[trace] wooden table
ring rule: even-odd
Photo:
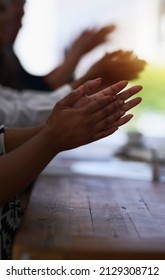
[[[13,249],[13,259],[165,259],[165,183],[139,180],[135,180],[128,178],[121,178],[98,176],[88,176],[81,174],[49,174],[45,172],[38,179],[34,188],[29,205],[25,213],[21,227],[16,237]]]
[[[142,182],[131,180],[115,179],[91,178],[82,176],[68,177],[56,177],[46,175],[39,178],[34,190],[20,230],[16,238],[13,251],[13,259],[165,259],[165,185],[161,183]]]

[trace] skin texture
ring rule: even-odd
[[[126,101],[130,97],[138,92],[143,88],[140,86],[135,86],[120,93],[119,92],[126,87],[128,81],[123,81],[96,93],[92,97],[91,91],[101,85],[101,78],[92,81],[88,81],[56,104],[45,123],[39,126],[26,129],[6,129],[5,134],[5,140],[6,154],[0,157],[0,168],[3,172],[0,177],[0,186],[4,186],[0,190],[0,205],[5,204],[9,199],[23,191],[40,173],[45,167],[56,155],[62,151],[75,148],[92,142],[108,136],[112,134],[122,125],[126,123],[132,118],[132,114],[123,115],[129,110],[141,102],[141,98],[139,97]]]

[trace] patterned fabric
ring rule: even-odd
[[[15,233],[19,226],[21,222],[22,216],[22,212],[20,202],[18,198],[17,197],[12,199],[7,203],[4,206],[0,207],[0,259],[2,259],[6,260],[11,258],[11,254],[12,244],[14,239]],[[0,124],[0,155],[2,155],[5,153],[4,144],[3,137],[4,139],[4,126]]]

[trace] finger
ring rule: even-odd
[[[100,99],[107,96],[105,94],[104,91],[104,90],[102,90],[94,94],[87,96],[89,102],[92,102]],[[115,96],[111,96],[113,95],[109,96],[111,101],[112,102],[116,100],[118,98]]]
[[[138,85],[134,86],[128,89],[123,91],[116,96],[119,97],[121,99],[126,100],[136,94],[141,91],[143,87],[141,85]]]
[[[123,52],[122,50],[118,50],[116,51],[115,51],[111,53],[106,53],[105,56],[106,57],[110,59],[118,58],[118,56],[119,56],[124,53]]]
[[[85,113],[89,115],[89,114],[93,114],[94,123],[95,122],[97,122],[106,117],[114,112],[119,110],[121,106],[123,106],[124,101],[120,99],[114,101],[114,97],[112,96],[106,96],[90,103],[86,106],[87,107],[81,110],[85,110]]]
[[[98,94],[106,96],[111,95],[116,95],[118,93],[127,86],[128,82],[129,81],[124,80],[126,81],[121,81],[111,86],[104,89],[99,93]]]
[[[121,120],[117,121],[116,126],[118,126],[118,127],[123,125],[129,122],[133,117],[133,115],[132,114],[128,114],[123,117],[119,119]]]
[[[119,127],[126,124],[127,123],[131,120],[133,116],[132,114],[129,114],[119,119],[119,121],[118,121],[111,126],[106,128],[104,126],[104,129],[100,131],[95,134],[95,140],[99,140],[100,139],[108,136],[112,134],[119,129],[117,128]]]
[[[104,118],[99,122],[95,125],[96,131],[101,131],[104,126],[104,128],[105,130],[108,126],[108,128],[115,125],[115,123],[116,125],[118,120],[119,122],[119,120],[125,113],[125,111],[120,111],[116,112],[113,112],[115,113],[111,114]]]
[[[97,111],[97,113],[95,113],[97,118],[97,121],[106,120],[104,119],[114,115],[114,114],[119,112],[122,110],[120,110],[123,105],[124,101],[122,100],[118,100],[116,101],[115,101],[110,104],[109,104],[102,109],[101,111]],[[123,109],[122,111],[124,111]],[[95,118],[95,115],[94,116]]]
[[[90,80],[86,82],[77,89],[77,90],[82,92],[86,94],[87,95],[91,93],[91,91],[95,89],[101,85],[102,79],[100,76],[99,78],[95,78],[97,79]]]
[[[90,91],[95,89],[99,86],[100,86],[102,79],[100,78],[99,78],[92,80],[88,81],[75,90],[60,101],[59,102],[60,105],[63,106],[71,106],[78,101],[81,97],[85,95],[90,94]]]
[[[141,97],[137,97],[125,103],[121,108],[121,110],[125,111],[125,112],[131,109],[139,104],[142,100],[142,98]]]
[[[103,129],[103,130],[95,134],[92,141],[90,142],[94,141],[97,141],[98,140],[106,137],[111,135],[118,130],[118,127],[116,126],[112,126],[106,129]]]
[[[127,58],[128,59],[129,57],[132,58],[130,57],[135,58],[136,57],[133,51],[123,51],[122,54],[123,58]]]
[[[109,33],[113,32],[116,28],[116,26],[112,24],[113,25],[109,25],[105,26],[98,31],[98,35],[99,35],[103,38],[107,36]]]
[[[114,124],[113,126],[105,128],[97,133],[96,133],[94,137],[94,141],[98,140],[102,138],[104,138],[112,134],[118,130],[118,126],[119,127],[126,124],[127,123],[131,120],[133,116],[132,114],[129,114],[121,118],[120,119],[120,120],[115,123]]]
[[[116,25],[112,24],[108,25],[107,25],[101,28],[101,30],[102,30],[107,33],[114,31],[116,29]]]

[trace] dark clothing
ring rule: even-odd
[[[8,87],[20,90],[26,89],[30,89],[44,91],[50,91],[52,90],[49,86],[44,80],[43,77],[32,75],[27,72],[26,71],[22,66],[19,60],[15,54],[14,54],[12,46],[8,46],[8,48],[4,48],[6,49],[0,51],[0,84]]]

